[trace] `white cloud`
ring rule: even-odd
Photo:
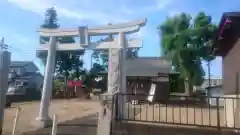
[[[9,48],[11,52],[12,50],[15,54],[17,53],[19,55],[28,55],[28,58],[33,58],[33,56],[35,56],[36,43],[34,41],[36,40],[32,40],[30,37],[32,36],[23,35],[25,34],[20,33],[12,28],[5,25],[1,25],[0,27],[1,31],[0,32],[0,36],[4,37],[5,44],[9,45]],[[36,41],[38,41],[37,39]]]
[[[174,0],[163,0],[143,1],[135,2],[137,1],[122,0],[124,1],[106,0],[99,1],[93,0],[80,0],[82,1],[75,0],[71,0],[65,1],[61,0],[8,0],[8,2],[24,10],[32,12],[37,14],[43,16],[46,9],[53,6],[56,8],[60,17],[75,19],[82,21],[87,20],[93,21],[96,23],[101,23],[105,24],[109,22],[113,23],[120,22],[124,22],[128,20],[132,20],[134,18],[145,17],[146,13],[149,13],[166,9],[166,8],[172,4]],[[133,37],[140,37],[142,38],[146,36],[151,36],[156,34],[150,30],[147,30],[147,27],[145,27],[140,31],[130,36]],[[18,36],[17,40],[18,38],[24,44],[28,44],[28,40],[22,37]]]
[[[49,7],[49,5],[46,0],[8,0],[8,2],[12,3],[17,6],[25,10],[26,10],[37,13],[38,14],[43,15],[43,14],[45,10],[45,9]]]
[[[157,3],[156,5],[158,6],[156,6],[158,10],[161,10],[165,8],[173,3],[173,0],[157,0],[156,4]]]
[[[127,12],[127,13],[131,13],[132,15],[135,14],[139,14],[152,13],[158,11],[167,9],[167,7],[173,4],[173,0],[155,0],[150,2],[153,2],[149,4],[150,3],[146,4],[142,4],[139,8],[138,6],[134,7],[136,6],[131,7],[131,6],[128,8],[127,9],[125,4],[124,6],[126,7],[122,8],[122,10],[126,9],[124,10],[128,9]],[[134,4],[132,5],[136,4],[134,0]]]
[[[23,34],[13,29],[12,28],[5,25],[1,25],[0,27],[1,31],[0,30],[0,35],[4,37],[5,45],[6,43],[9,47],[8,49],[11,53],[11,59],[14,60],[21,60],[34,61],[40,69],[41,73],[43,70],[43,69],[40,65],[39,67],[39,63],[36,57],[36,52],[35,52],[37,45],[38,44],[34,42],[39,40],[34,40],[29,36]]]
[[[11,3],[15,5],[24,10],[27,10],[38,14],[42,16],[47,8],[54,6],[57,10],[60,17],[72,18],[82,20],[86,19],[87,20],[97,21],[101,23],[105,23],[109,21],[107,20],[116,21],[120,21],[122,20],[121,17],[114,16],[108,13],[104,13],[100,11],[97,11],[93,8],[95,7],[90,7],[93,9],[81,10],[81,5],[80,7],[71,5],[67,7],[64,7],[65,4],[60,2],[57,4],[54,3],[58,1],[51,0],[47,1],[48,0],[7,0]]]
[[[147,27],[144,27],[140,29],[141,30],[136,33],[134,33],[128,36],[131,38],[145,38],[143,37],[148,36],[146,35],[150,33],[147,29]]]
[[[10,35],[14,38],[12,39],[17,39],[17,40],[20,44],[27,45],[31,44],[32,42],[32,40],[26,36],[24,36],[18,33],[15,33]]]
[[[135,18],[148,17],[145,15],[158,11],[164,10],[173,3],[173,0],[157,0],[147,1],[125,0],[120,1],[116,0],[99,0],[101,1],[93,0],[66,0],[68,1],[60,0],[6,0],[11,4],[19,8],[36,14],[43,17],[46,9],[54,6],[57,10],[60,20],[65,19],[70,19],[75,20],[78,22],[80,21],[84,23],[90,23],[87,21],[91,21],[97,24],[102,23],[100,24],[105,24],[109,22],[113,23],[125,22],[131,20]],[[15,58],[23,58],[27,60],[34,58],[36,46],[32,46],[33,44],[38,45],[34,41],[36,40],[31,40],[25,37],[25,35],[18,34],[15,33],[14,38],[17,43],[12,43],[16,45],[22,44],[24,49],[30,51],[30,56],[24,56],[16,54]],[[146,26],[136,33],[130,36],[136,38],[140,38],[144,39],[144,37],[149,37],[153,38],[156,34],[152,31]],[[88,69],[90,66],[89,60],[91,53],[86,53],[83,59],[87,59],[85,65]],[[13,30],[12,32],[7,35],[11,35],[15,32]],[[40,64],[38,61],[36,63]]]
[[[9,0],[7,1],[15,5],[24,10],[27,10],[38,14],[42,16],[47,8],[54,6],[55,6],[58,12],[59,16],[81,20],[89,20],[94,21],[99,23],[118,22],[122,22],[136,16],[140,16],[145,13],[159,10],[163,10],[164,8],[172,3],[172,0],[155,0],[148,4],[145,4],[141,2],[136,3],[136,1],[122,1],[124,2],[105,0],[100,1],[92,0],[83,0],[79,1],[75,0],[68,0],[67,2],[56,0]]]
[[[173,11],[169,11],[168,14],[169,17],[172,17],[181,13],[182,12],[178,11],[172,10]]]

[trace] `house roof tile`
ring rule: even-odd
[[[33,62],[29,61],[12,61],[10,65],[10,67],[21,67]]]
[[[220,56],[223,56],[227,54],[228,52],[233,46],[239,37],[239,33],[240,27],[239,28],[240,18],[240,12],[225,12],[222,16],[222,17],[218,26],[218,28],[214,42],[212,46],[213,48],[213,54]]]

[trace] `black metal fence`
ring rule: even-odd
[[[115,102],[115,115],[118,120],[124,121],[141,122],[174,125],[194,126],[201,127],[208,127],[215,128],[219,130],[225,128],[236,129],[240,129],[240,122],[237,121],[240,120],[240,98],[232,97],[220,97],[198,96],[171,96],[167,99],[156,99],[154,95],[150,95],[132,94],[118,94],[114,96]],[[123,103],[120,100],[128,101]]]

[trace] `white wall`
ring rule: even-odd
[[[219,97],[223,97],[224,95],[223,88],[222,88],[216,87],[218,88],[211,88],[211,90],[209,90],[211,96]]]
[[[222,79],[220,78],[211,78],[210,82],[211,84],[211,86],[222,85]],[[207,79],[206,78],[201,86],[203,88],[205,88],[209,86],[209,80]]]
[[[239,100],[236,99],[240,96],[238,95],[224,95],[225,98],[226,96],[225,104],[224,109],[225,107],[225,114],[224,114],[226,118],[225,119],[225,123],[226,123],[228,127],[235,128],[240,128],[240,123],[239,119],[240,115],[239,106]]]
[[[225,102],[223,98],[220,98],[224,96],[223,88],[217,87],[216,88],[212,88],[209,90],[208,91],[208,96],[212,97],[214,97],[209,99],[210,103],[208,104],[215,106],[217,105],[217,98],[215,97],[220,97],[219,100],[219,104],[220,106],[224,106],[224,102]]]

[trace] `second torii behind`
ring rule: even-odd
[[[108,79],[108,94],[125,93],[126,87],[126,79],[124,61],[126,59],[125,48],[138,48],[142,47],[142,40],[130,40],[126,41],[125,34],[131,34],[135,33],[139,31],[141,27],[145,26],[146,22],[146,19],[140,19],[142,20],[131,21],[133,22],[119,24],[115,25],[107,25],[99,27],[92,28],[84,27],[80,27],[76,29],[40,29],[40,36],[47,36],[51,38],[48,44],[40,44],[40,47],[36,50],[39,52],[48,52],[47,60],[44,79],[40,109],[37,119],[39,122],[39,126],[43,127],[47,126],[50,119],[48,115],[48,110],[50,103],[50,99],[52,91],[52,79],[55,63],[56,51],[72,51],[85,50],[89,49],[92,50],[96,50],[109,49]],[[80,44],[61,44],[57,42],[57,37],[61,36],[80,36]],[[105,41],[98,43],[94,43],[90,41],[90,36],[100,36],[102,35],[118,35],[118,38],[111,41]]]

